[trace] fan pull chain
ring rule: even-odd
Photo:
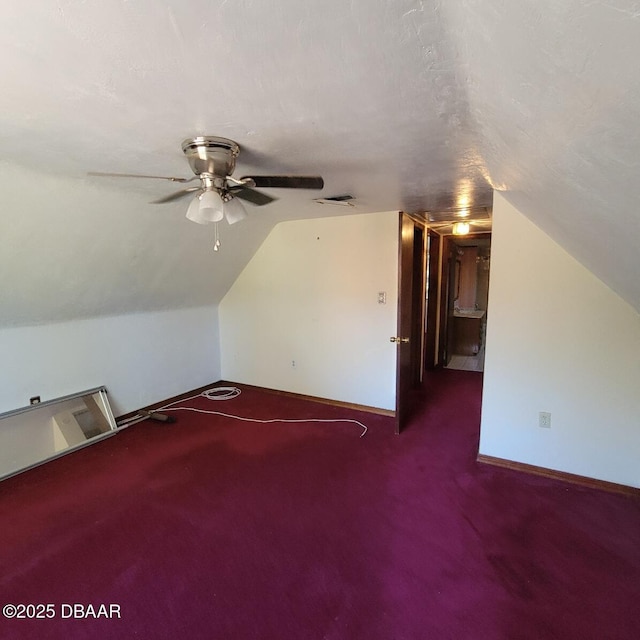
[[[214,241],[213,250],[215,251],[219,251],[220,247],[219,232],[218,224],[216,221],[214,224]]]

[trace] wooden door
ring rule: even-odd
[[[437,362],[438,320],[437,314],[438,310],[438,291],[439,269],[440,245],[440,236],[432,231],[428,231],[428,247],[427,258],[429,266],[428,270],[427,295],[427,307],[426,311],[424,364],[425,368],[430,370],[435,368]]]
[[[446,351],[444,360],[445,366],[448,365],[455,351],[456,335],[456,326],[454,314],[456,302],[459,296],[460,286],[461,262],[458,258],[454,247],[453,251],[449,260],[449,279],[448,284],[447,307],[446,338]]]
[[[453,321],[454,303],[458,286],[457,276],[460,275],[457,271],[455,246],[450,237],[444,237],[442,243],[442,264],[440,302],[440,310],[439,349],[438,360],[441,365],[447,367],[452,354],[454,338],[454,326]]]
[[[420,381],[415,379],[421,375],[423,351],[422,342],[423,338],[424,286],[424,229],[407,214],[401,213],[399,225],[398,311],[397,330],[396,335],[390,338],[396,343],[397,353],[396,386],[396,433],[400,433],[409,416],[410,406],[410,390]],[[421,319],[418,323],[415,318]]]

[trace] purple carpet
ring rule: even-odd
[[[188,405],[261,418],[354,418],[370,427],[364,438],[354,424],[255,424],[181,411],[175,424],[140,423],[101,443],[0,483],[0,605],[51,604],[44,619],[8,619],[0,615],[0,638],[164,639],[422,639],[607,640],[640,638],[640,501],[476,463],[482,374],[447,370],[428,375],[423,391],[415,394],[413,418],[404,434],[395,436],[391,419],[248,389],[237,399],[217,403],[199,397]],[[103,616],[83,618],[91,604],[96,615]]]

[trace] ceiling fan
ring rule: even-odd
[[[232,177],[240,150],[240,146],[232,140],[220,137],[208,136],[200,136],[184,140],[181,147],[195,176],[190,178],[115,173],[89,172],[90,176],[160,179],[178,183],[188,183],[199,179],[199,185],[190,186],[151,202],[155,204],[167,203],[189,195],[195,195],[188,208],[186,216],[189,220],[200,224],[215,223],[216,236],[213,250],[218,250],[220,245],[217,224],[225,218],[230,225],[245,218],[247,214],[240,200],[244,200],[261,207],[272,202],[276,199],[258,190],[258,188],[284,188],[321,190],[325,185],[321,176],[246,176],[239,178]]]

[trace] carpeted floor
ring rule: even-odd
[[[248,389],[238,398],[223,403],[197,399],[189,405],[262,418],[356,418],[370,427],[366,435],[354,424],[252,424],[203,414],[180,412],[174,425],[141,423],[101,443],[0,483],[0,604],[51,604],[52,619],[0,619],[0,638],[190,639],[543,640],[630,640],[640,637],[640,502],[633,499],[476,464],[482,374],[447,370],[428,375],[423,391],[415,394],[413,420],[402,436],[394,436],[391,419]],[[120,619],[63,617],[73,605],[119,604]]]

